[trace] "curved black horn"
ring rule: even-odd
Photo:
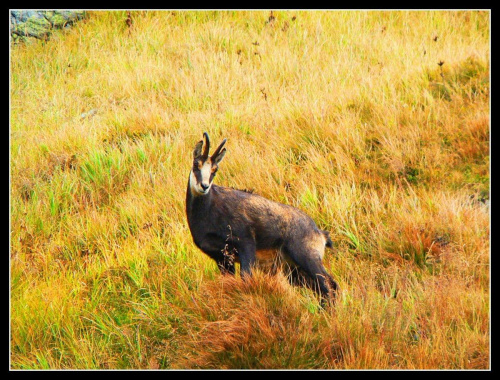
[[[203,135],[206,141],[205,140],[205,145],[202,156],[208,156],[209,151],[210,147],[210,142],[209,137],[207,132],[204,132]]]
[[[215,158],[220,152],[222,148],[225,144],[227,140],[228,139],[224,139],[215,151],[212,156],[212,158]]]

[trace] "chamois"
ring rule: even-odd
[[[226,153],[225,138],[213,154],[209,157],[210,143],[208,134],[204,132],[205,145],[201,139],[195,146],[193,153],[193,163],[188,182],[186,198],[186,210],[188,223],[195,245],[206,254],[215,260],[222,273],[235,274],[235,262],[239,262],[242,279],[251,274],[252,267],[257,264],[261,265],[269,262],[287,264],[290,282],[295,283],[301,281],[319,293],[322,301],[333,301],[338,285],[327,272],[322,264],[325,246],[333,247],[328,232],[319,229],[311,218],[297,208],[272,201],[253,193],[215,185],[213,181],[221,161]],[[273,271],[277,267],[272,265]]]

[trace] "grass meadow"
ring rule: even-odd
[[[10,369],[490,369],[490,11],[257,11],[132,11],[93,11],[69,30],[54,32],[48,40],[10,46]],[[313,291],[291,286],[282,274],[273,277],[257,270],[250,281],[221,276],[215,264],[194,246],[185,216],[185,196],[194,145],[207,130],[214,145],[227,138],[227,153],[215,181],[219,185],[251,190],[268,198],[306,211],[322,229],[329,230],[335,247],[326,251],[324,263],[341,288],[335,307],[322,311]]]

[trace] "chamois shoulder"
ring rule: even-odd
[[[240,201],[245,199],[249,199],[253,197],[261,197],[257,194],[256,194],[251,190],[242,190],[231,187],[227,187],[214,185],[213,184],[212,189],[217,198],[222,198],[228,200],[234,199],[234,200],[238,199]]]

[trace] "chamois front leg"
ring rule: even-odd
[[[234,258],[233,258],[222,253],[222,255],[218,256],[215,260],[221,273],[221,274],[225,275],[226,274],[235,275],[235,271]]]
[[[240,272],[242,279],[248,276],[251,277],[252,273],[252,269],[255,265],[256,261],[256,244],[254,240],[248,239],[240,240],[237,245],[238,254],[240,262]]]
[[[225,244],[224,241],[216,237],[208,235],[202,242],[200,242],[199,248],[216,262],[221,274],[227,274],[234,275],[235,273],[234,257],[226,254]]]

